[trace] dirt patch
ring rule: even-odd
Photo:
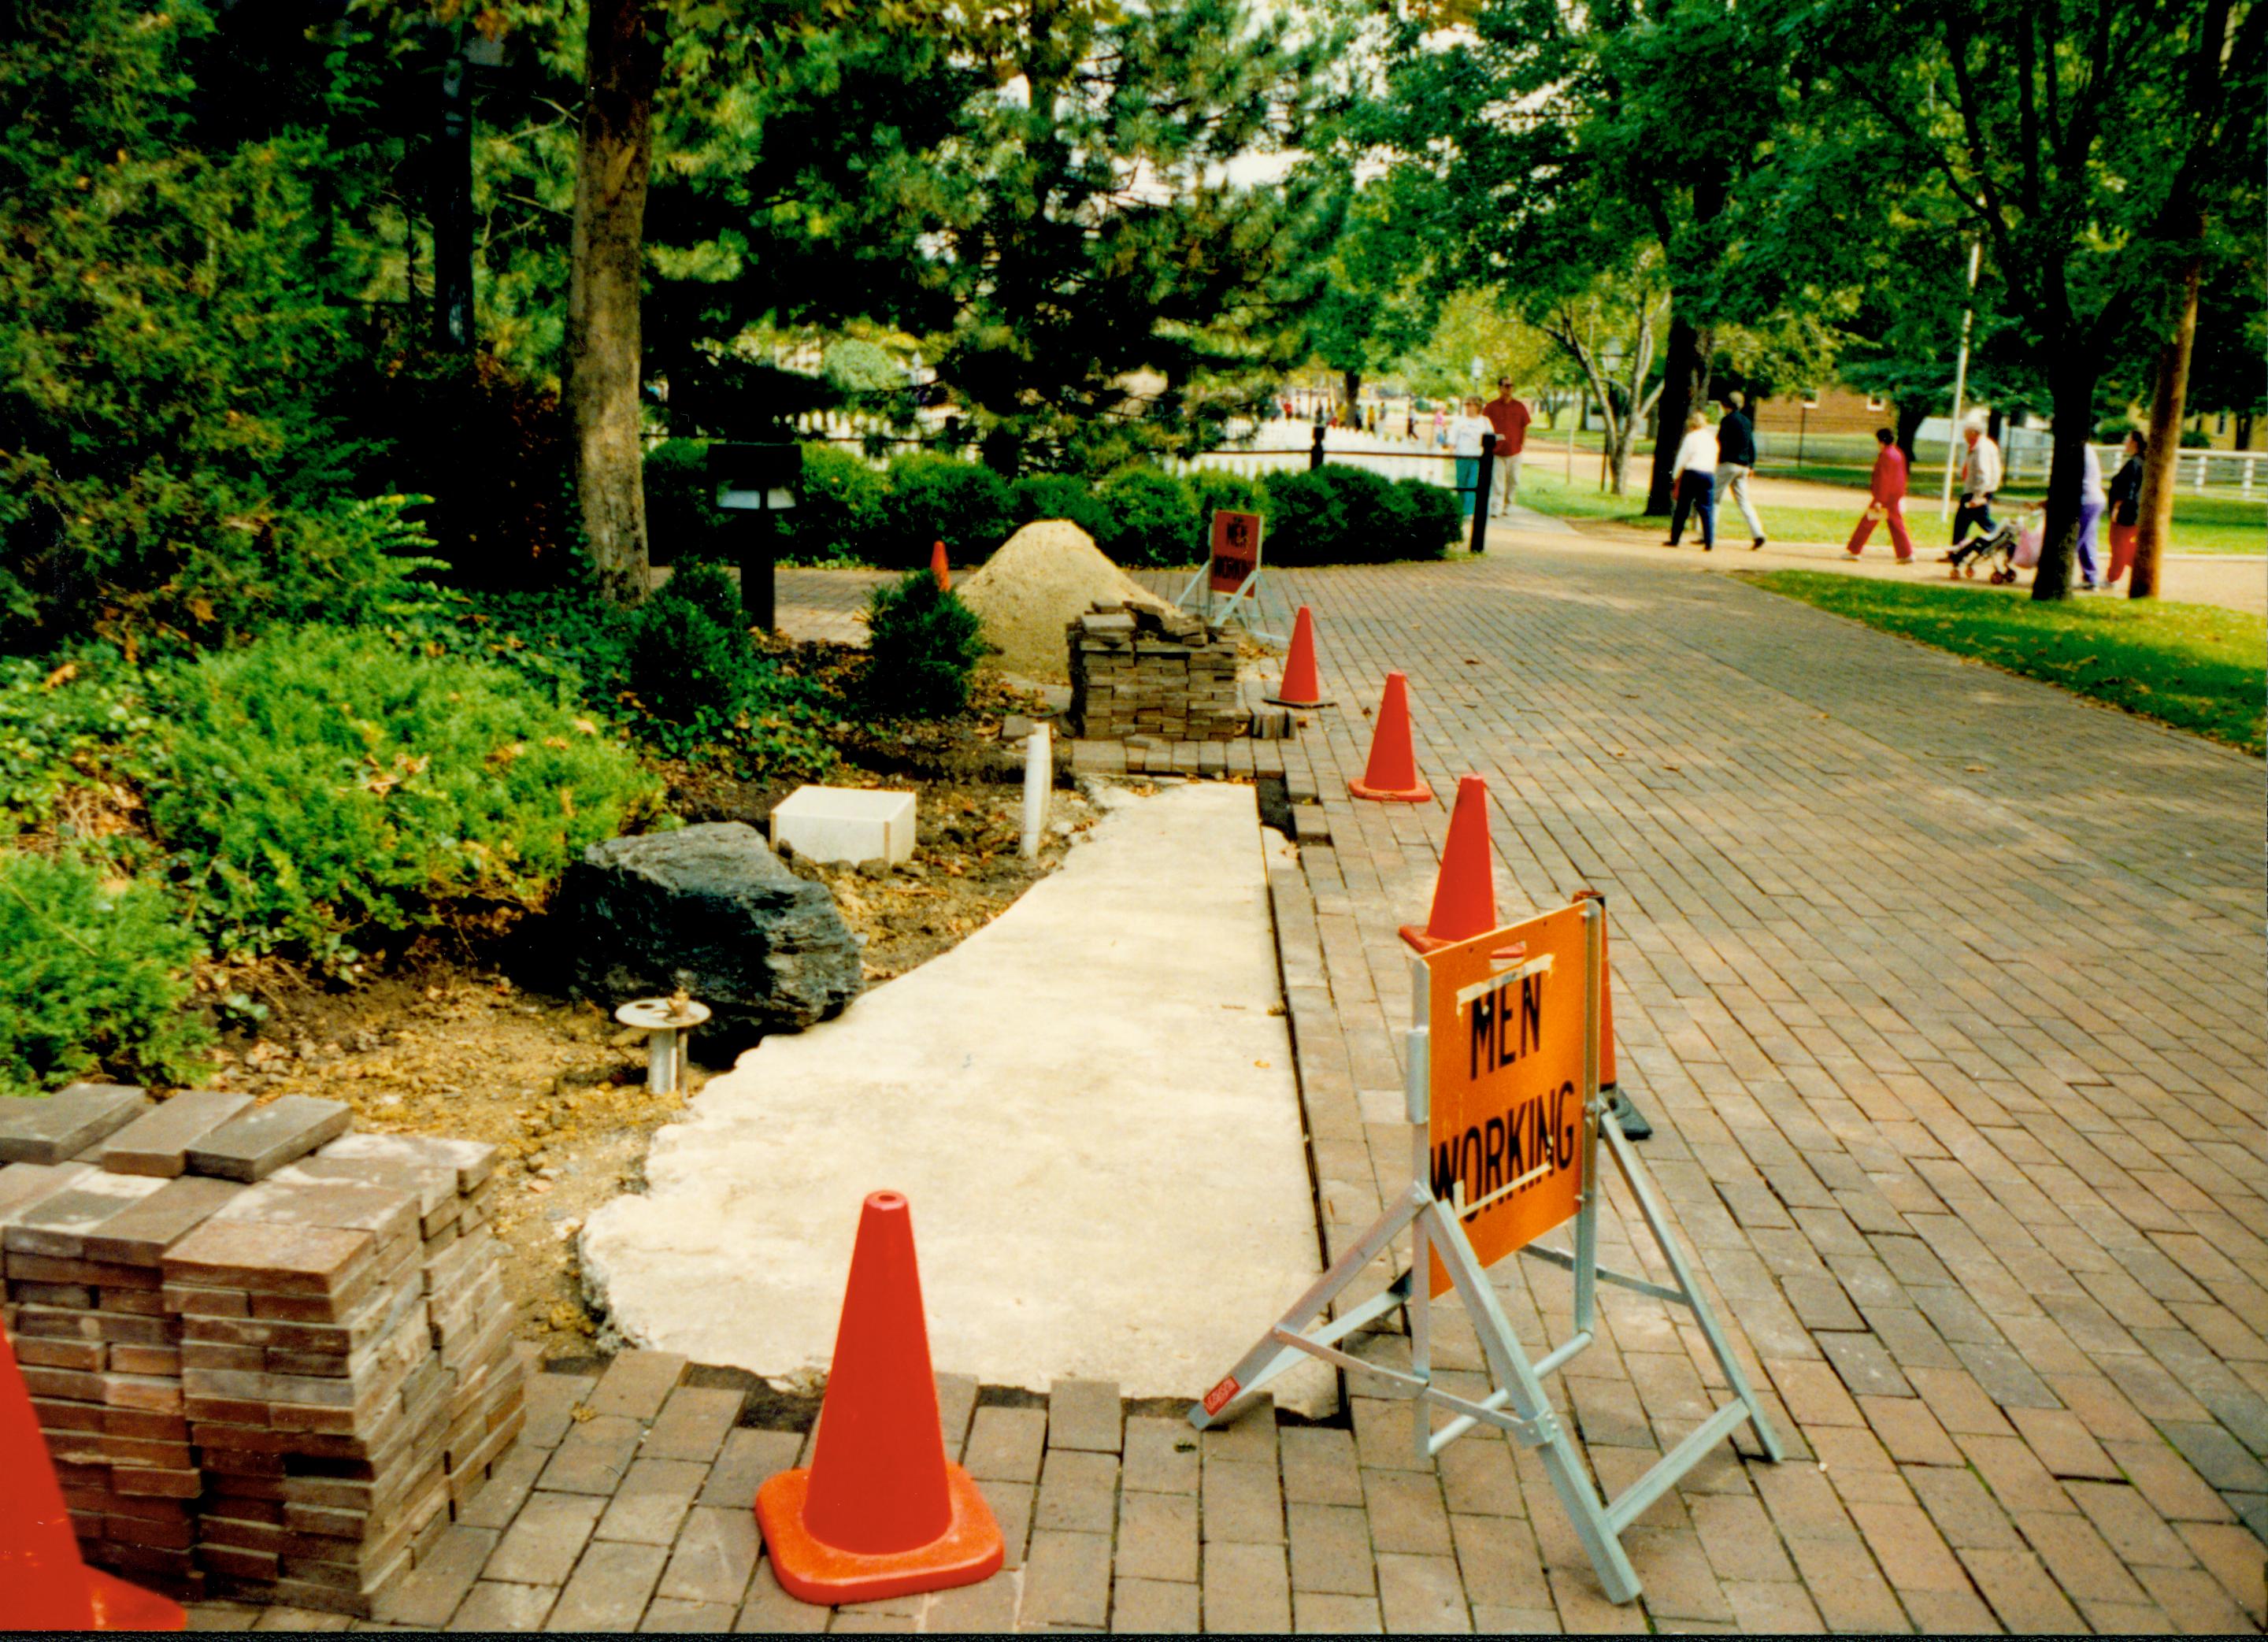
[[[963,601],[982,618],[985,637],[1000,650],[990,664],[1023,677],[1062,682],[1068,681],[1067,623],[1099,602],[1133,602],[1169,608],[1100,551],[1086,533],[1064,520],[1042,520],[1022,526],[976,573],[956,587]]]
[[[295,1092],[347,1101],[364,1130],[457,1136],[496,1143],[504,1155],[497,1226],[520,1334],[551,1357],[583,1352],[601,1322],[585,1306],[573,1238],[588,1214],[610,1197],[643,1188],[642,1165],[652,1130],[682,1113],[684,1099],[647,1093],[643,1042],[598,1007],[551,990],[541,923],[532,919],[506,940],[468,951],[453,939],[429,939],[354,990],[331,990],[278,964],[206,976],[212,990],[247,992],[269,1012],[256,1038],[237,1034],[226,1042],[213,1085],[270,1097]],[[1005,783],[846,769],[837,784],[901,786],[917,792],[917,845],[912,863],[882,873],[792,860],[797,872],[828,883],[852,930],[863,938],[868,985],[887,980],[948,949],[1011,905],[1097,817],[1083,798],[1065,790],[1054,794],[1051,829],[1038,861],[1019,857],[1020,788]],[[747,782],[681,770],[674,784],[672,806],[688,820],[740,819],[759,825],[792,781]],[[688,1083],[696,1093],[713,1070],[696,1064]]]

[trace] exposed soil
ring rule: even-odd
[[[468,942],[456,935],[426,939],[351,990],[332,989],[273,962],[201,977],[212,993],[246,992],[269,1011],[255,1035],[231,1035],[213,1085],[270,1096],[296,1092],[347,1101],[363,1130],[459,1136],[497,1144],[504,1155],[497,1232],[506,1249],[506,1285],[520,1311],[520,1334],[552,1356],[580,1353],[601,1323],[584,1306],[573,1240],[586,1215],[611,1197],[642,1187],[642,1165],[652,1131],[681,1113],[685,1097],[648,1094],[642,1036],[617,1027],[607,1011],[555,991],[540,919],[506,935]],[[1077,792],[1057,790],[1049,834],[1038,861],[1020,858],[1020,784],[987,777],[1018,763],[1020,749],[996,740],[999,715],[1031,703],[996,684],[981,695],[973,718],[905,733],[861,732],[834,784],[884,785],[918,792],[916,858],[897,870],[789,862],[797,872],[827,883],[865,948],[867,984],[884,982],[943,952],[997,916],[1054,865],[1096,813]],[[689,821],[740,820],[759,826],[794,782],[737,780],[711,771],[673,770],[672,808]],[[696,1093],[714,1070],[696,1064],[687,1081]]]

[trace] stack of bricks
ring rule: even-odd
[[[4,1253],[4,1321],[88,1558],[181,1595],[232,1594],[367,1616],[382,1589],[433,1545],[512,1441],[523,1420],[525,1368],[512,1346],[490,1216],[495,1149],[466,1142],[350,1133],[342,1104],[292,1096],[254,1108],[245,1096],[199,1090],[155,1106],[141,1090],[79,1085],[42,1101],[0,1100],[0,1253]]]
[[[1236,674],[1237,652],[1234,640],[1210,631],[1197,616],[1145,607],[1101,604],[1067,625],[1072,696],[1069,721],[1076,736],[1100,741],[1149,737],[1169,741],[1233,740],[1248,733],[1249,715],[1241,704]]]

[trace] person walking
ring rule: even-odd
[[[1514,503],[1526,431],[1534,418],[1528,405],[1513,395],[1511,379],[1498,378],[1497,396],[1484,408],[1483,414],[1497,435],[1491,498],[1491,517],[1507,517]]]
[[[1728,498],[1737,505],[1752,538],[1752,550],[1761,549],[1766,543],[1765,533],[1750,497],[1749,480],[1757,458],[1752,423],[1744,412],[1745,401],[1741,394],[1731,391],[1722,401],[1725,414],[1717,429],[1718,460],[1714,488],[1718,499]]]
[[[1990,510],[2003,477],[2002,455],[1997,444],[1987,433],[1984,418],[1974,416],[1965,422],[1962,434],[1967,448],[1961,472],[1961,500],[1952,524],[1952,546],[1958,547],[1973,525],[1992,534],[1999,528]]]
[[[1714,483],[1719,446],[1705,413],[1697,408],[1687,417],[1687,431],[1675,458],[1672,477],[1675,498],[1669,536],[1661,545],[1676,548],[1690,512],[1697,513],[1705,552],[1712,550],[1715,524]]]
[[[1482,401],[1476,396],[1464,401],[1463,414],[1454,418],[1448,426],[1462,516],[1469,521],[1475,510],[1485,436],[1490,431],[1490,423],[1482,414]]]
[[[2116,585],[2131,568],[2135,556],[2139,534],[2139,506],[2146,450],[2146,438],[2141,432],[2131,431],[2125,435],[2123,450],[2124,460],[2109,485],[2110,564],[2105,585]]]
[[[2081,592],[2101,592],[2106,580],[2099,573],[2100,526],[2108,509],[2106,489],[2099,455],[2091,441],[2082,445],[2082,480],[2075,554],[2082,574]]]
[[[1905,565],[1913,563],[1914,549],[1903,512],[1903,502],[1908,489],[1909,464],[1891,430],[1884,427],[1874,433],[1880,447],[1870,478],[1871,504],[1863,512],[1846,546],[1846,557],[1857,561],[1879,519],[1887,524],[1897,564]]]

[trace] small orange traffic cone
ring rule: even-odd
[[[1316,664],[1313,617],[1309,607],[1302,605],[1297,612],[1291,644],[1277,691],[1266,698],[1270,703],[1300,708],[1319,708],[1331,704],[1322,696]]]
[[[1487,932],[1498,926],[1486,786],[1483,777],[1468,774],[1460,780],[1428,921],[1425,926],[1403,925],[1399,931],[1405,942],[1422,954]]]
[[[1398,670],[1388,673],[1366,772],[1361,778],[1349,780],[1351,795],[1369,800],[1422,803],[1430,801],[1434,794],[1416,771],[1408,703],[1406,675]]]
[[[754,1508],[778,1580],[786,1591],[806,1602],[840,1605],[976,1583],[1001,1568],[1005,1541],[991,1511],[968,1473],[945,1458],[908,1201],[897,1192],[879,1191],[865,1197],[811,1466],[777,1474],[760,1487]]]
[[[0,1631],[61,1631],[90,1630],[181,1631],[187,1620],[180,1605],[84,1565],[66,1505],[11,1346],[0,1330]]]
[[[940,539],[934,543],[931,562],[931,570],[939,591],[949,591],[952,586],[945,545]]]

